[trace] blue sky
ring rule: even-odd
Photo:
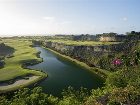
[[[140,0],[0,0],[0,35],[9,35],[36,34],[94,34],[108,32],[124,33],[130,31],[134,30],[136,31],[140,31],[140,26],[139,22],[140,18],[140,14],[139,13],[140,9],[139,4],[140,6]]]

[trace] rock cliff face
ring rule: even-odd
[[[116,38],[114,37],[100,37],[100,39],[98,40],[106,42],[111,41],[116,41]]]
[[[123,35],[118,35],[116,36],[101,36],[99,39],[99,41],[110,42],[111,41],[112,42],[116,41],[120,42],[124,41],[128,39],[127,36]]]
[[[90,46],[78,46],[66,45],[62,43],[52,42],[45,42],[44,45],[45,46],[49,48],[59,52],[60,53],[67,55],[78,60],[82,61],[86,63],[90,66],[98,66],[98,65],[95,61],[105,55],[110,55],[116,53],[120,53],[120,52],[124,53],[128,53],[131,50],[132,46],[135,46],[135,43],[122,43],[118,44],[106,45]]]

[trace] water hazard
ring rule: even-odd
[[[43,89],[43,91],[49,94],[57,95],[61,93],[63,89],[67,89],[68,86],[71,86],[75,88],[76,89],[80,89],[80,87],[84,87],[88,89],[89,90],[95,88],[97,88],[103,86],[103,82],[101,78],[95,74],[78,66],[72,62],[65,60],[60,57],[52,52],[46,49],[39,47],[34,47],[39,51],[41,51],[40,57],[43,58],[43,62],[39,64],[33,66],[29,66],[29,68],[34,69],[38,69],[43,71],[47,73],[48,74],[48,78],[41,82],[39,86],[41,86]]]

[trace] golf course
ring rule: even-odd
[[[0,93],[3,93],[9,91],[19,89],[17,88],[28,86],[33,84],[47,77],[47,74],[42,72],[38,70],[30,70],[26,68],[26,66],[36,64],[42,62],[42,59],[37,57],[37,52],[34,48],[30,47],[32,44],[32,42],[27,40],[23,40],[5,39],[0,42],[3,43],[7,46],[11,46],[9,47],[14,48],[14,53],[11,55],[5,56],[4,63],[5,61],[4,67],[0,69]]]

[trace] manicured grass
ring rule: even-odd
[[[93,41],[79,41],[65,40],[46,40],[49,41],[54,42],[63,43],[67,45],[82,45],[93,46],[100,45],[104,45],[117,44],[121,42],[101,42],[97,41],[99,42]]]
[[[0,82],[4,81],[8,81],[12,79],[14,79],[18,77],[25,76],[30,74],[34,75],[39,76],[38,80],[42,79],[40,77],[46,78],[44,77],[48,76],[46,74],[39,71],[26,69],[24,68],[22,68],[23,62],[24,60],[24,62],[28,61],[33,60],[35,59],[37,62],[41,62],[42,59],[36,57],[36,55],[37,51],[33,48],[29,46],[32,44],[30,41],[26,40],[10,39],[4,39],[3,42],[7,45],[14,48],[15,50],[14,55],[13,53],[13,57],[9,58],[5,58],[5,64],[4,68],[0,69]]]

